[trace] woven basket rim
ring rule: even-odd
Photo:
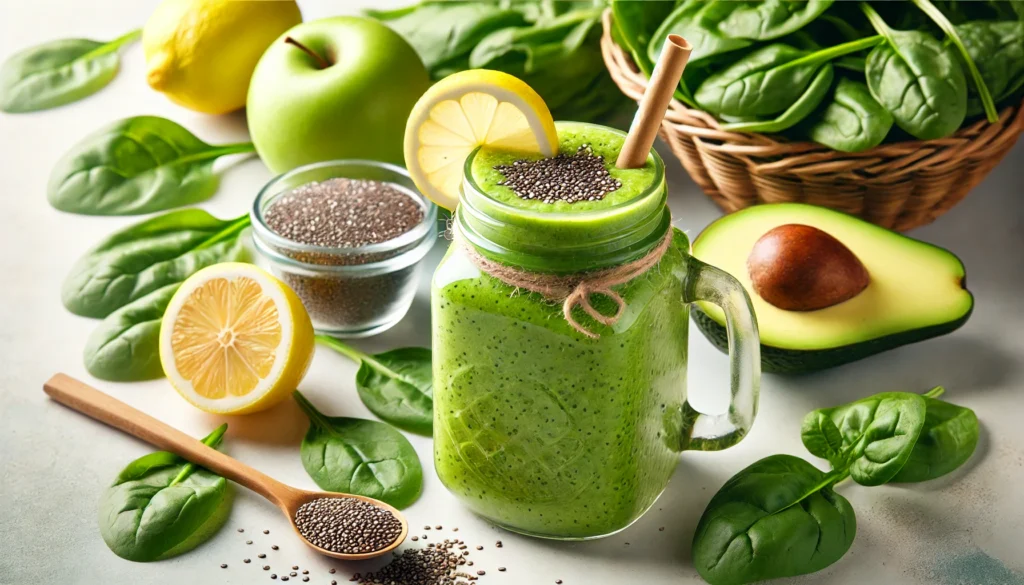
[[[690,107],[673,96],[663,123],[700,141],[703,149],[762,159],[785,157],[788,161],[777,161],[781,166],[800,165],[819,159],[841,158],[860,168],[868,161],[856,159],[877,159],[882,167],[890,167],[882,162],[908,157],[923,158],[922,151],[937,153],[955,150],[958,157],[964,155],[963,147],[973,150],[968,144],[975,142],[978,149],[991,145],[993,136],[1009,131],[1019,134],[1024,131],[1024,103],[1004,107],[999,113],[999,121],[990,124],[984,117],[963,126],[950,136],[929,140],[907,140],[884,144],[859,152],[844,152],[810,141],[792,141],[780,136],[757,133],[744,133],[724,130],[714,115]],[[603,12],[602,54],[609,72],[627,97],[639,102],[649,82],[627,51],[615,43],[611,35],[612,12],[610,8]],[[937,161],[930,157],[920,165],[934,166],[938,162],[947,162],[952,165],[958,163],[951,155],[947,161]],[[989,140],[975,141],[981,135]]]

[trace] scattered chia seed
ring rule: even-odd
[[[261,553],[257,555],[258,557],[258,558],[262,559],[266,558],[266,554],[265,553]]]
[[[277,575],[275,574],[271,574],[270,577],[272,580],[276,580],[277,579]]]
[[[266,207],[263,220],[271,231],[293,243],[331,248],[356,248],[392,240],[416,227],[424,218],[424,208],[407,193],[392,184],[378,181],[336,178],[303,185],[279,196]],[[352,275],[281,268],[281,277],[298,295],[310,314],[315,328],[327,331],[361,330],[374,327],[395,312],[397,306],[412,293],[416,264],[395,271],[369,275]],[[386,260],[413,248],[418,242],[389,251],[362,253],[357,251],[311,252],[293,249],[283,245],[274,247],[276,251],[303,263],[328,266],[351,266]]]
[[[360,575],[354,575],[352,581],[356,581],[361,585],[468,585],[479,578],[459,570],[463,567],[468,562],[462,557],[453,553],[452,549],[462,542],[448,539],[434,547],[423,549],[407,549],[401,553],[396,554],[393,560],[375,573]]]
[[[606,194],[621,188],[621,182],[611,177],[605,166],[603,156],[594,154],[589,144],[583,144],[573,155],[559,154],[553,157],[533,161],[529,160],[518,160],[509,165],[498,165],[493,168],[505,177],[498,185],[509,187],[520,198],[528,200],[536,200],[551,204],[559,201],[569,203],[602,200]]]
[[[336,573],[336,569],[332,568],[327,571],[331,574],[335,574]]]
[[[265,530],[264,529],[263,534],[267,535],[271,532],[269,530]]]
[[[272,545],[271,548],[273,550],[279,550],[279,547],[276,545]]]
[[[239,533],[244,533],[244,529],[242,528],[238,528],[237,531]]]
[[[311,543],[328,551],[349,554],[374,552],[384,549],[395,542],[402,530],[402,524],[391,512],[355,498],[345,498],[327,497],[305,502],[296,512],[295,523],[301,535]]]
[[[263,570],[267,571],[270,570],[270,566],[266,565],[264,567],[263,565]]]
[[[246,544],[249,545],[253,544],[253,541],[249,540],[248,541],[247,539]]]
[[[498,567],[498,571],[500,572],[504,572],[506,571],[506,567]]]
[[[242,561],[246,564],[247,564],[251,563],[251,559],[247,558]]]
[[[220,568],[225,569],[229,566],[226,564],[222,564],[221,563]]]

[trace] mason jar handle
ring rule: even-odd
[[[721,307],[725,314],[730,363],[731,399],[728,412],[718,415],[710,415],[698,412],[686,401],[683,406],[683,428],[687,434],[683,436],[682,449],[709,451],[722,450],[737,444],[749,431],[757,412],[761,371],[760,345],[757,325],[750,299],[743,287],[734,277],[723,271],[690,257],[684,296],[684,302],[707,301]]]

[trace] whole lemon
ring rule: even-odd
[[[295,0],[256,1],[222,0],[164,0],[157,8],[144,27],[142,40],[147,66],[147,80],[150,86],[163,93],[174,102],[192,110],[210,114],[224,114],[245,106],[249,82],[256,65],[266,48],[281,34],[303,20]]]

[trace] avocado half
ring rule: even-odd
[[[752,301],[760,331],[762,370],[774,373],[803,373],[821,370],[852,362],[890,349],[952,332],[968,321],[975,301],[965,286],[965,269],[961,260],[951,252],[886,229],[840,212],[805,204],[780,203],[754,206],[713,221],[693,242],[693,256],[733,275],[743,284]],[[845,244],[869,271],[869,286],[851,299],[823,309],[802,312],[784,310],[767,303],[754,290],[746,263],[754,244],[771,229],[788,224],[812,225]],[[722,351],[729,351],[723,313],[716,305],[699,301],[693,312],[694,322],[710,341]]]

